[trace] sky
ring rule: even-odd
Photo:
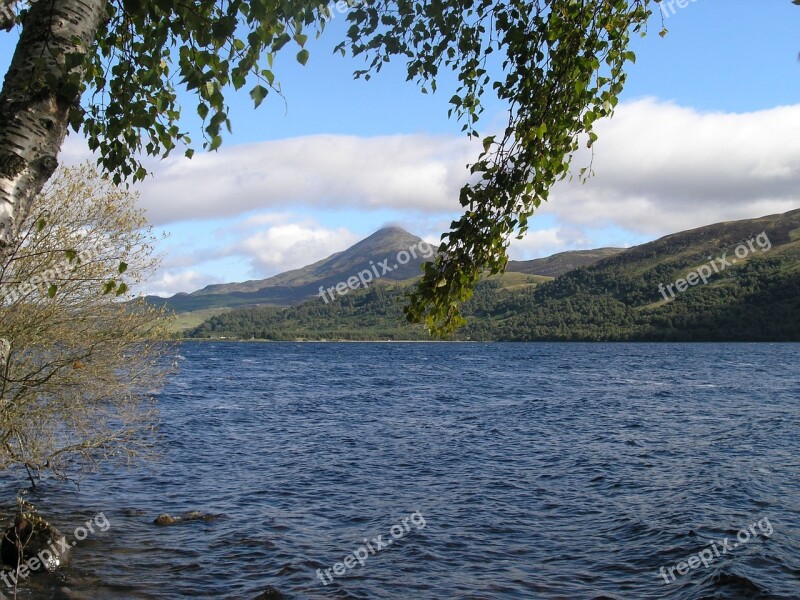
[[[354,80],[351,73],[364,65],[361,59],[345,58],[331,51],[347,30],[344,16],[335,10],[323,36],[310,44],[311,57],[305,68],[294,61],[293,51],[277,57],[274,67],[285,97],[271,96],[255,111],[246,89],[228,95],[233,130],[217,153],[197,152],[191,161],[180,154],[151,164],[151,177],[135,187],[141,207],[156,230],[169,236],[156,247],[164,262],[156,278],[137,291],[164,295],[193,291],[209,284],[263,278],[319,260],[346,248],[384,226],[397,225],[434,243],[459,213],[458,191],[468,175],[464,166],[476,157],[476,147],[447,116],[452,89],[445,78],[435,94],[422,94],[417,86],[406,81],[404,64],[393,63],[369,81]],[[567,182],[556,185],[548,202],[532,217],[526,238],[512,241],[510,257],[521,261],[567,250],[640,244],[674,232],[723,221],[756,217],[800,209],[800,8],[786,0],[675,0],[670,9],[668,0],[662,13],[653,16],[647,37],[634,39],[637,63],[629,67],[627,86],[614,117],[599,124],[593,159],[584,152],[574,158],[576,169],[591,163],[595,175],[587,183]],[[81,137],[73,135],[67,141],[60,157],[62,164],[75,164],[90,156]],[[503,121],[504,105],[488,102],[478,130],[489,131]],[[18,32],[0,33],[0,70],[6,71]],[[186,98],[184,127],[200,139],[192,98]],[[663,22],[669,35],[658,37]]]

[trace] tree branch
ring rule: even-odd
[[[10,342],[5,339],[0,339],[0,371],[4,376],[5,374],[7,362],[10,354],[11,348]]]

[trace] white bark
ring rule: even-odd
[[[5,262],[7,247],[14,239],[33,198],[38,194],[57,166],[57,156],[67,132],[69,108],[80,101],[77,93],[66,94],[59,88],[53,89],[46,84],[47,80],[63,81],[67,75],[62,67],[64,54],[91,47],[104,12],[105,0],[34,0],[22,25],[22,32],[0,94],[0,261]],[[15,0],[0,0],[0,29],[10,30],[15,24]],[[10,347],[8,340],[0,339],[0,370],[4,373]],[[75,39],[82,43],[76,47]]]
[[[49,87],[46,81],[64,81],[68,75],[62,67],[64,54],[77,52],[91,47],[104,12],[105,0],[37,0],[31,3],[30,10],[22,24],[22,32],[0,94],[0,247],[4,247],[13,240],[34,196],[38,194],[57,166],[57,156],[67,132],[69,108],[79,101],[77,93],[65,92],[59,86]],[[0,0],[3,7],[9,6],[7,0]],[[75,39],[82,41],[76,46]]]

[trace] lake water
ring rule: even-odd
[[[159,396],[164,453],[159,463],[127,470],[108,470],[76,486],[45,483],[31,500],[66,534],[102,511],[111,527],[87,535],[74,549],[74,564],[56,576],[40,575],[21,589],[18,598],[209,598],[254,599],[271,585],[289,598],[542,599],[685,599],[800,598],[800,345],[737,344],[403,344],[186,343],[179,348],[181,369]],[[192,510],[223,515],[217,519],[157,528],[151,521],[161,513],[176,514]],[[2,499],[12,503],[16,488],[6,480]]]

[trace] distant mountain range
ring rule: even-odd
[[[391,271],[383,273],[383,267],[377,268],[381,277],[391,281],[405,280],[420,274],[420,266],[425,260],[418,249],[423,240],[397,227],[388,227],[378,231],[344,251],[302,268],[286,272],[267,279],[225,284],[211,285],[189,294],[181,293],[166,299],[148,295],[147,301],[153,304],[164,305],[179,313],[209,309],[224,309],[242,306],[265,305],[289,306],[318,296],[320,285],[324,288],[331,287],[366,269],[371,270],[372,266],[388,259]],[[396,264],[396,257],[401,252],[409,252],[412,248],[416,249],[417,258],[409,256],[409,261],[404,265]]]
[[[431,258],[434,249],[420,238],[398,227],[389,227],[381,229],[347,249],[303,268],[285,272],[270,278],[243,282],[211,285],[191,293],[180,293],[166,299],[154,296],[146,297],[151,304],[164,305],[178,313],[261,305],[289,306],[317,297],[321,288],[330,288],[366,270],[374,274],[373,282],[382,279],[382,283],[402,281],[420,276],[422,264]],[[616,248],[602,248],[597,250],[565,252],[545,258],[526,261],[509,261],[508,271],[553,278],[580,266],[585,266],[624,250]]]
[[[475,340],[708,340],[800,341],[800,209],[785,214],[716,224],[670,235],[627,250],[610,248],[560,254],[544,259],[509,263],[509,272],[481,282],[464,309],[468,324],[454,337]],[[293,306],[252,306],[214,315],[187,331],[189,337],[284,339],[426,339],[422,328],[405,323],[402,314],[404,297],[422,260],[403,271],[393,271],[367,289],[349,292],[326,304],[319,296]],[[272,287],[288,289],[284,296],[300,300],[317,295],[319,286],[344,281],[367,264],[391,257],[422,240],[400,229],[392,228],[379,231],[353,247],[316,264],[263,281],[208,288],[184,297],[219,299],[218,308],[227,302],[270,297]]]

